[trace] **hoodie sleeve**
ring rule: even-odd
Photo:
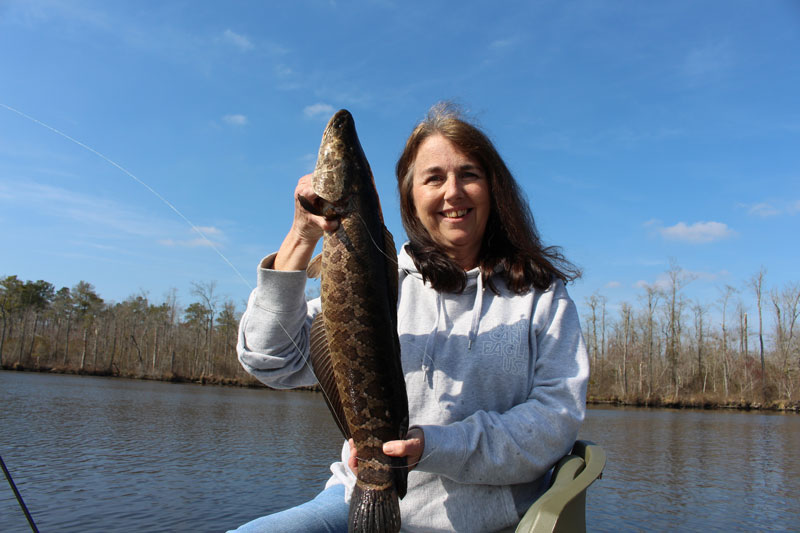
[[[246,371],[267,385],[280,389],[314,385],[317,381],[306,362],[308,351],[308,337],[311,321],[320,308],[319,299],[306,302],[305,297],[306,271],[280,271],[272,270],[276,253],[261,260],[258,269],[257,286],[250,295],[246,309],[240,322],[237,347],[238,359]]]
[[[418,468],[422,471],[442,475],[458,482],[497,485],[507,485],[529,482],[538,478],[548,471],[556,461],[571,449],[585,414],[586,389],[589,373],[589,363],[576,308],[563,286],[559,282],[539,327],[537,317],[533,317],[530,339],[536,355],[533,383],[526,400],[503,413],[479,410],[462,420],[446,425],[421,426],[425,435],[425,448]],[[540,299],[537,308],[544,303]]]

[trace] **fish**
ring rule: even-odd
[[[348,532],[398,532],[401,524],[399,501],[406,493],[408,468],[405,459],[386,456],[382,450],[383,442],[405,438],[409,422],[408,403],[397,332],[398,275],[395,245],[391,234],[385,226],[373,175],[359,140],[352,115],[346,110],[339,110],[329,121],[324,131],[311,184],[317,197],[313,203],[298,194],[298,202],[309,212],[339,221],[337,230],[323,234],[322,253],[310,262],[307,270],[309,277],[320,277],[321,310],[313,320],[309,340],[310,363],[324,393],[325,400],[345,438],[354,440],[358,461],[357,480],[352,494],[348,517]]]

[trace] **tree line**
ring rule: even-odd
[[[797,331],[800,312],[800,283],[769,289],[765,286],[766,272],[763,268],[741,287],[723,286],[715,302],[698,302],[685,297],[684,290],[693,278],[673,261],[666,273],[667,284],[643,286],[637,305],[625,302],[612,308],[603,294],[595,293],[585,300],[582,323],[591,363],[589,401],[647,405],[763,407],[797,410],[800,405],[800,336]],[[183,308],[178,301],[176,289],[169,292],[162,303],[152,303],[145,294],[133,295],[121,303],[105,302],[85,280],[70,288],[56,289],[49,281],[23,281],[14,276],[0,277],[0,366],[11,368],[170,380],[252,385],[258,383],[242,369],[235,354],[240,313],[231,299],[222,300],[215,292],[215,282],[192,283],[192,303]],[[751,295],[756,307],[750,310],[741,297]]]
[[[72,288],[64,287],[57,289],[47,281],[22,281],[15,275],[0,277],[0,318],[2,322],[0,336],[0,367],[8,368],[105,375],[178,381],[193,381],[244,384],[248,385],[256,382],[243,371],[237,360],[236,349],[239,314],[233,301],[220,299],[215,292],[215,282],[193,283],[191,291],[194,301],[186,307],[179,306],[176,290],[172,289],[161,303],[152,303],[145,294],[132,295],[121,303],[105,302],[90,283],[81,281]]]
[[[797,331],[800,312],[800,283],[788,283],[782,288],[766,288],[766,270],[762,268],[740,287],[725,285],[714,302],[699,302],[685,297],[684,290],[694,278],[673,261],[666,273],[667,282],[660,285],[644,285],[637,306],[625,301],[612,311],[605,296],[596,293],[586,299],[582,322],[592,367],[589,399],[644,405],[759,407],[798,410],[800,406],[800,336]],[[742,296],[749,296],[756,308],[748,308]]]

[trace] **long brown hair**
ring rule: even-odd
[[[525,293],[533,287],[545,290],[556,277],[566,282],[579,278],[582,272],[562,255],[560,248],[543,246],[524,195],[491,141],[480,129],[464,120],[456,108],[448,103],[440,103],[430,109],[426,118],[414,128],[396,165],[402,220],[410,242],[406,248],[424,280],[429,280],[436,291],[461,292],[466,286],[466,273],[458,264],[448,257],[441,247],[432,239],[417,215],[412,193],[414,164],[418,150],[423,141],[432,135],[440,134],[481,165],[488,180],[491,203],[490,213],[479,253],[478,261],[485,285],[498,292],[491,279],[497,265],[503,267],[501,273],[510,289],[519,294]]]

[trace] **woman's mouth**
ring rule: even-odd
[[[464,216],[472,209],[454,209],[452,210],[446,210],[441,212],[445,218],[459,218]]]

